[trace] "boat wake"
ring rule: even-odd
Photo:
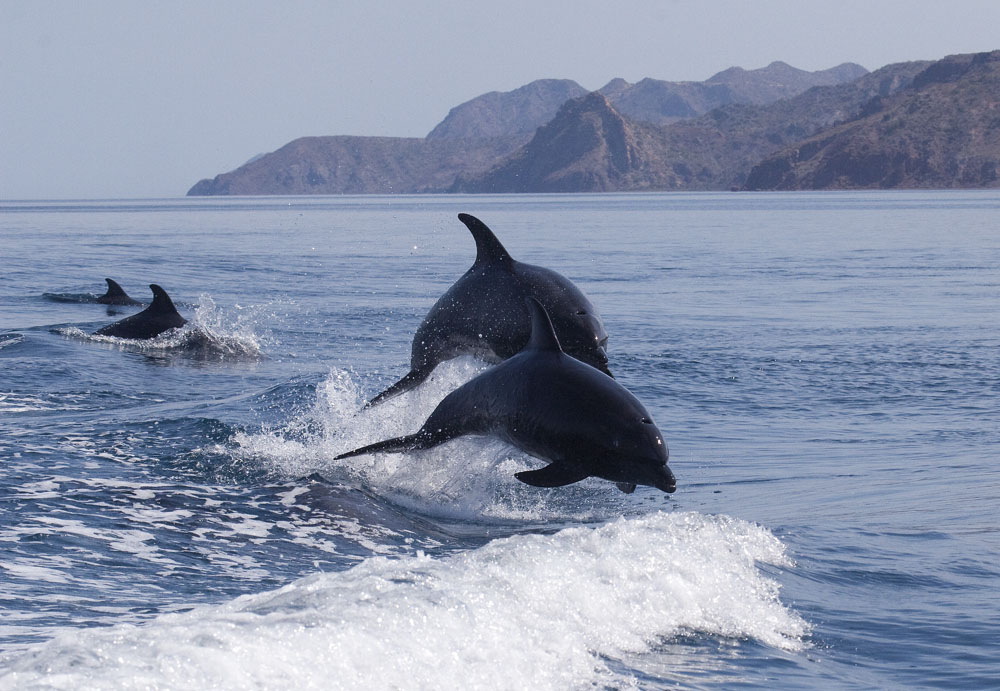
[[[373,557],[343,572],[310,575],[277,590],[238,598],[220,606],[201,606],[182,614],[165,614],[143,625],[65,631],[12,662],[0,680],[0,688],[46,685],[54,688],[95,687],[220,688],[443,688],[462,678],[463,687],[557,689],[637,683],[632,672],[613,662],[641,657],[673,637],[697,634],[727,639],[746,638],[786,651],[805,648],[808,625],[778,601],[778,585],[756,565],[791,566],[782,544],[768,530],[740,520],[696,514],[656,512],[643,517],[620,518],[598,527],[576,526],[549,535],[527,534],[497,539],[476,550],[434,558],[421,553],[395,558]]]

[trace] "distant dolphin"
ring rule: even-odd
[[[539,300],[548,312],[566,353],[610,375],[606,351],[607,335],[597,310],[572,282],[555,271],[514,260],[488,227],[476,217],[462,213],[457,216],[469,229],[476,241],[477,255],[473,266],[447,290],[432,307],[418,328],[412,343],[410,371],[400,380],[372,399],[368,406],[411,389],[425,380],[439,363],[464,354],[470,354],[495,363],[511,357],[520,351],[528,340],[530,332],[529,312],[525,307],[525,298],[530,296]]]
[[[145,304],[130,297],[117,282],[109,278],[105,278],[108,288],[105,294],[97,298],[96,302],[101,304],[116,305],[133,305],[135,306]]]
[[[97,330],[94,334],[121,338],[138,339],[150,339],[170,329],[182,327],[188,321],[179,314],[167,293],[158,285],[150,285],[154,298],[152,304],[143,311]]]
[[[519,354],[484,372],[446,396],[416,433],[379,442],[336,456],[340,459],[373,452],[396,452],[430,448],[463,435],[494,435],[531,455],[550,462],[545,468],[517,473],[515,477],[525,483],[541,487],[564,486],[594,475],[615,482],[623,492],[633,492],[637,484],[652,486],[669,493],[676,490],[676,480],[667,466],[668,447],[643,405],[619,383],[563,353],[550,319],[539,301],[528,298],[532,332],[527,346]]]

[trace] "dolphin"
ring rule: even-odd
[[[125,305],[136,306],[145,304],[130,297],[117,282],[107,277],[105,280],[108,286],[107,292],[103,295],[97,298],[96,302],[101,304],[116,305]]]
[[[517,354],[527,342],[530,334],[530,317],[524,301],[528,296],[538,299],[548,312],[566,353],[609,375],[606,347],[608,337],[599,314],[592,304],[570,280],[552,270],[514,260],[489,228],[474,216],[460,212],[458,218],[472,233],[478,251],[472,267],[445,292],[432,307],[417,330],[412,343],[410,371],[400,380],[373,398],[365,407],[371,406],[415,387],[426,379],[438,364],[461,355],[470,354],[492,363],[500,362]]]
[[[134,339],[150,339],[167,330],[183,326],[188,321],[179,314],[169,296],[159,285],[151,284],[150,288],[154,297],[153,301],[145,310],[97,330],[94,335],[100,335]]]
[[[644,406],[623,386],[600,371],[567,355],[562,349],[548,314],[537,299],[527,298],[531,322],[531,337],[522,352],[483,372],[445,397],[416,433],[379,442],[337,455],[336,460],[373,452],[396,452],[427,449],[463,435],[493,435],[548,463],[544,468],[516,473],[516,479],[539,488],[563,486],[594,476],[612,481],[625,493],[633,492],[637,484],[648,485],[669,493],[676,490],[676,481],[668,466],[668,446]]]

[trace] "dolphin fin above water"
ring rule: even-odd
[[[489,264],[501,266],[509,270],[513,267],[513,260],[506,249],[488,226],[476,217],[465,213],[459,213],[458,218],[469,230],[475,241],[477,249],[477,256],[473,267]]]
[[[558,335],[565,353],[611,376],[606,350],[607,334],[595,307],[572,282],[555,271],[515,260],[489,227],[476,217],[461,212],[457,217],[468,228],[476,244],[476,258],[472,266],[433,305],[419,326],[412,341],[410,368],[405,376],[370,400],[364,407],[367,408],[412,389],[427,379],[439,363],[463,355],[472,355],[493,363],[503,362],[522,350],[530,335],[530,319],[524,303],[526,297],[536,298],[544,305]]]
[[[180,315],[169,296],[159,285],[151,284],[150,288],[154,296],[153,302],[145,310],[95,331],[95,335],[99,335],[133,339],[150,339],[172,328],[178,328],[186,324],[187,320]]]
[[[108,286],[107,290],[105,294],[97,298],[96,302],[100,304],[117,305],[142,305],[143,303],[130,297],[118,283],[109,277],[105,279]]]

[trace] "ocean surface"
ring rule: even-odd
[[[1000,192],[209,198],[120,201],[0,202],[0,689],[171,688],[335,689],[1000,688]],[[445,363],[418,390],[366,411],[361,405],[408,370],[411,337],[428,308],[472,263],[476,248],[456,213],[471,212],[492,227],[514,258],[557,270],[574,281],[600,310],[609,334],[610,369],[646,406],[670,445],[675,495],[643,486],[629,496],[599,478],[548,491],[519,483],[512,474],[541,463],[494,439],[465,437],[429,451],[332,460],[340,451],[416,430],[441,398],[487,366],[468,357]],[[94,304],[109,276],[137,299],[151,299],[148,283],[162,284],[189,321],[184,329],[144,343],[89,335],[136,310]]]

